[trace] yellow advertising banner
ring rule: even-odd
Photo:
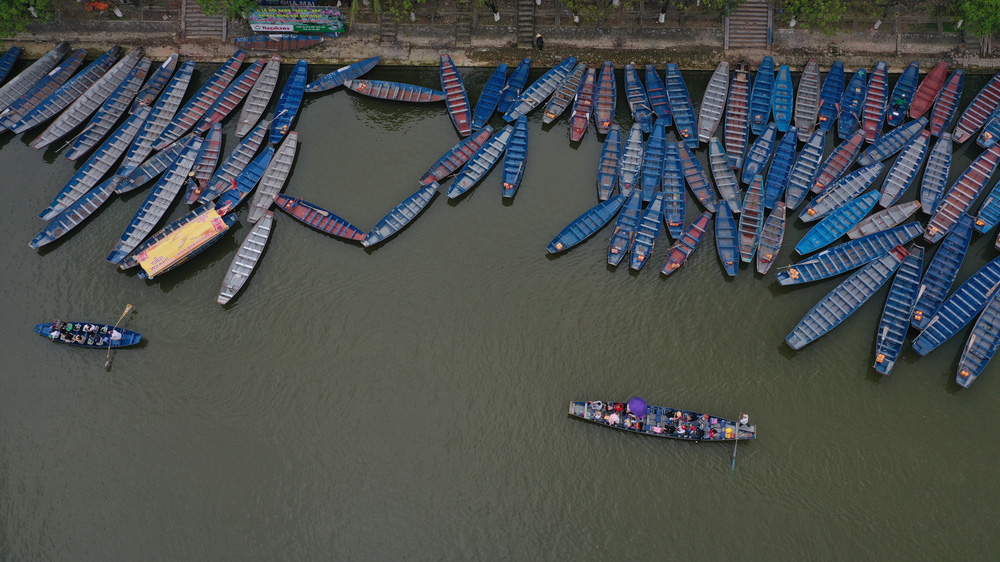
[[[137,256],[137,261],[150,279],[160,272],[182,259],[218,234],[229,228],[214,209],[210,210],[169,234],[161,240]]]

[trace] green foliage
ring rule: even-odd
[[[711,11],[715,11],[723,15],[729,14],[740,5],[744,3],[745,0],[701,0],[701,8]]]
[[[218,15],[220,14],[232,19],[241,19],[248,13],[256,10],[259,6],[256,0],[197,0],[198,4],[206,15]]]
[[[600,22],[607,19],[608,15],[607,9],[611,7],[610,0],[603,1],[601,0],[563,0],[562,2],[572,13],[577,14],[583,19]]]
[[[971,34],[979,37],[988,36],[1000,31],[1000,0],[958,0],[955,7],[957,17],[965,20],[965,24]]]
[[[844,0],[783,0],[781,4],[785,16],[793,17],[799,20],[803,28],[818,30],[828,34],[836,32],[838,24],[848,9],[848,2]]]
[[[40,22],[51,20],[52,14],[48,0],[0,0],[0,36],[10,36],[26,30],[27,24],[35,20],[28,7],[33,6]]]

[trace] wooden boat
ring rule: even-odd
[[[574,100],[580,84],[587,69],[587,65],[583,63],[578,63],[569,74],[559,84],[544,108],[543,123],[547,124],[552,122],[565,111]]]
[[[1000,104],[1000,73],[996,74],[980,91],[970,104],[966,108],[956,123],[952,136],[954,141],[958,143],[963,143],[975,134]]]
[[[14,127],[39,104],[60,88],[73,74],[82,63],[86,55],[86,50],[80,49],[73,53],[32,86],[20,97],[12,101],[0,114],[0,132]]]
[[[280,68],[281,57],[275,54],[266,65],[255,82],[246,97],[246,101],[239,115],[236,130],[236,138],[242,138],[252,131],[268,105],[276,85]],[[377,62],[378,57],[374,57],[375,61],[372,66]]]
[[[158,176],[174,162],[187,147],[188,142],[194,137],[194,133],[189,133],[171,145],[166,149],[153,155],[134,170],[127,177],[115,175],[118,180],[116,192],[120,194],[127,193],[143,186]],[[200,153],[196,156],[200,159]]]
[[[922,131],[920,135],[914,138],[903,150],[890,168],[881,188],[882,195],[878,205],[884,208],[888,208],[896,202],[911,185],[923,163],[925,157],[930,136],[929,131]]]
[[[220,166],[200,195],[198,201],[202,203],[207,203],[215,199],[221,193],[229,188],[232,182],[243,170],[253,158],[262,143],[266,131],[269,125],[269,121],[263,120],[255,128],[230,154]]]
[[[718,199],[712,185],[700,163],[689,148],[685,145],[678,145],[677,150],[679,155],[681,168],[687,184],[695,199],[699,201],[704,208],[712,213],[716,212],[718,204]]]
[[[923,357],[948,340],[967,325],[975,315],[979,313],[1000,287],[1000,258],[995,258],[974,274],[943,302],[921,333],[913,342],[913,350]]]
[[[888,104],[888,77],[887,64],[883,61],[879,61],[875,66],[868,83],[865,99],[861,125],[865,133],[865,141],[870,144],[874,143],[880,136]]]
[[[666,147],[666,136],[665,125],[658,120],[654,125],[652,133],[644,148],[640,176],[640,180],[643,201],[648,202],[652,201],[654,194],[659,191],[662,179],[662,170]]]
[[[222,142],[222,132],[220,123],[214,123],[207,136],[199,159],[193,170],[194,174],[188,182],[184,198],[186,204],[194,204],[200,196],[214,174],[216,167],[221,156]]]
[[[926,168],[922,177],[920,193],[921,206],[924,213],[932,215],[945,190],[950,170],[953,146],[950,133],[943,133],[928,155]]]
[[[750,81],[749,74],[744,65],[740,64],[736,68],[731,83],[727,106],[724,138],[729,164],[734,170],[742,169],[749,128],[749,103]]]
[[[682,141],[686,143],[689,148],[696,149],[699,143],[697,132],[697,122],[688,89],[676,64],[668,62],[665,76],[668,99],[676,130]]]
[[[301,222],[315,229],[339,238],[350,240],[361,241],[365,239],[366,234],[344,219],[326,210],[305,201],[279,194],[274,198],[277,207]]]
[[[973,327],[962,354],[957,371],[956,382],[967,389],[981,373],[995,353],[1000,342],[1000,301],[997,297],[998,293],[994,292]]]
[[[985,233],[993,229],[1000,220],[1000,191],[995,184],[981,205],[975,223],[975,230],[980,233]]]
[[[225,305],[240,291],[255,269],[262,255],[269,238],[273,223],[273,211],[268,210],[258,222],[251,228],[232,261],[223,280],[217,300],[220,305]]]
[[[783,239],[786,221],[785,203],[779,201],[764,223],[761,232],[757,250],[757,272],[761,275],[766,275],[778,255]]]
[[[617,91],[613,65],[611,61],[605,61],[598,81],[598,85],[595,99],[594,120],[598,133],[603,134],[607,134],[613,123],[615,111],[617,103]]]
[[[280,142],[290,130],[299,111],[303,100],[308,68],[308,62],[301,58],[296,64],[287,80],[276,105],[270,125],[268,137],[269,144],[274,145]]]
[[[810,191],[817,194],[821,193],[840,178],[850,167],[856,158],[863,142],[864,135],[863,131],[859,131],[836,147],[817,172]]]
[[[478,130],[485,126],[496,110],[506,79],[506,75],[508,67],[506,63],[500,63],[487,81],[476,103],[473,114],[472,125],[472,130]]]
[[[440,181],[465,164],[472,155],[476,153],[479,149],[490,137],[493,131],[492,127],[488,125],[471,135],[463,139],[455,146],[447,152],[430,167],[420,180],[421,185],[427,185]]]
[[[787,130],[774,151],[774,155],[766,176],[763,203],[765,209],[772,209],[782,197],[790,177],[790,173],[796,157],[797,129],[793,126]]]
[[[636,70],[632,64],[625,65],[625,88],[627,100],[634,120],[641,128],[642,132],[647,134],[651,132],[654,116],[647,97],[646,92]]]
[[[663,275],[668,276],[684,265],[700,244],[712,218],[712,212],[706,211],[699,216],[687,227],[682,235],[676,239],[672,246],[668,249],[666,258],[661,269]]]
[[[945,84],[933,106],[930,121],[930,133],[935,136],[939,136],[950,128],[958,106],[960,102],[964,85],[964,71],[960,69],[955,71]]]
[[[921,283],[917,300],[913,309],[911,323],[916,329],[923,330],[945,299],[953,284],[967,252],[973,232],[973,218],[969,215],[964,215],[953,230],[946,236],[939,249],[935,252]]]
[[[995,145],[977,157],[955,182],[940,202],[928,223],[924,238],[929,243],[934,243],[946,234],[957,222],[961,216],[968,212],[972,204],[979,196],[1000,162],[1000,145]]]
[[[855,198],[869,188],[884,168],[883,164],[877,163],[854,171],[840,179],[805,206],[799,216],[800,220],[807,223],[820,219]]]
[[[625,196],[620,193],[610,199],[600,202],[569,223],[547,246],[548,252],[554,254],[571,249],[599,231],[616,215],[625,202]]]
[[[676,239],[682,234],[685,222],[686,211],[685,190],[685,181],[680,162],[679,150],[680,142],[667,143],[661,185],[661,189],[664,194],[664,204],[663,209],[664,221],[671,238]]]
[[[795,251],[800,255],[805,255],[821,249],[831,244],[855,227],[875,206],[879,198],[879,192],[872,191],[855,198],[831,212],[808,231],[795,247]]]
[[[622,145],[620,129],[617,123],[613,123],[608,131],[603,145],[597,173],[597,186],[599,201],[607,201],[614,192],[618,182],[618,169],[621,159]]]
[[[862,67],[855,74],[846,88],[840,103],[840,112],[838,118],[838,134],[841,139],[846,139],[852,136],[858,128],[862,118],[862,114],[865,104],[865,95],[867,91],[866,78],[866,70]]]
[[[720,141],[716,137],[712,137],[709,144],[709,160],[713,178],[720,195],[730,209],[732,213],[737,214],[741,212],[742,198],[740,186],[733,169],[729,165],[729,159]]]
[[[925,77],[920,83],[915,92],[909,110],[910,117],[914,119],[921,117],[929,110],[936,99],[947,78],[948,63],[942,60]]]
[[[794,264],[777,273],[777,279],[781,285],[799,284],[817,281],[836,276],[861,266],[884,255],[897,245],[905,244],[922,233],[923,229],[919,223],[912,222],[840,244],[816,254],[805,261]]]
[[[738,273],[740,259],[739,254],[738,227],[733,214],[728,205],[721,205],[716,217],[714,232],[717,251],[725,273],[731,277],[735,277]]]
[[[355,79],[360,77],[374,68],[380,61],[380,56],[375,56],[352,64],[341,67],[334,71],[326,74],[322,76],[318,79],[308,84],[305,88],[305,92],[312,93],[317,93],[330,90],[339,86],[343,85],[346,80]],[[270,60],[275,61],[280,61],[280,57],[276,55]],[[270,98],[270,92],[266,97]],[[268,72],[265,70],[264,75]],[[271,88],[273,91],[273,84]]]
[[[23,49],[15,46],[16,47],[10,47],[0,58],[0,84],[5,79],[22,53]]]
[[[650,407],[647,414],[640,419],[641,426],[633,423],[633,416],[615,414],[615,407],[620,406],[624,409],[625,404],[605,403],[600,401],[570,402],[569,415],[612,428],[645,435],[698,442],[703,441],[735,441],[756,438],[756,427],[747,425],[742,420],[738,426],[737,422],[700,413],[657,406]]]
[[[886,208],[863,219],[848,232],[849,239],[855,239],[897,226],[910,218],[920,207],[919,201],[911,201]]]
[[[392,210],[369,231],[361,241],[362,245],[367,248],[375,245],[393,236],[416,218],[431,201],[437,192],[439,186],[436,181],[421,187]]]
[[[840,102],[844,92],[844,65],[842,61],[835,61],[830,70],[825,77],[820,95],[820,105],[818,113],[818,126],[821,131],[828,132],[833,126],[840,112]]]
[[[585,74],[575,98],[570,120],[570,140],[574,142],[579,142],[587,131],[593,110],[596,84],[596,69],[590,68]]]
[[[394,101],[422,103],[445,101],[445,96],[444,92],[410,84],[378,80],[370,80],[353,79],[344,81],[344,86],[357,93],[371,97]]]
[[[237,51],[211,75],[208,79],[187,103],[182,108],[178,110],[173,119],[163,131],[157,141],[153,146],[153,150],[161,150],[193,128],[212,107],[235,77],[246,55],[244,51]]]
[[[798,91],[795,100],[794,120],[798,133],[798,137],[801,142],[808,142],[816,128],[820,99],[820,78],[817,60],[810,59],[799,79]]]
[[[214,209],[220,215],[227,215],[241,203],[258,184],[271,161],[275,150],[273,146],[268,146],[258,155],[246,167],[234,181],[231,188],[221,193],[216,202]]]
[[[213,125],[219,123],[234,110],[237,105],[244,99],[258,79],[264,67],[264,59],[259,59],[254,62],[234,80],[230,83],[205,114],[194,130],[196,134],[202,134],[209,130]]]
[[[60,61],[69,51],[69,44],[63,41],[45,55],[34,62],[26,69],[15,76],[0,88],[0,111],[5,109],[22,96],[58,65]]]
[[[179,58],[179,54],[175,53],[167,58],[148,79],[136,95],[135,99],[129,109],[130,114],[135,113],[140,107],[145,106],[152,107],[157,98],[171,78],[177,65]]]
[[[988,148],[996,144],[998,135],[1000,135],[1000,111],[995,111],[986,122],[983,127],[982,131],[977,139],[977,144],[983,148]]]
[[[47,226],[29,243],[29,247],[36,249],[55,241],[68,233],[94,213],[97,209],[105,203],[114,190],[115,183],[113,177],[93,188],[67,205],[55,215],[46,215],[52,219]]]
[[[440,76],[442,89],[445,93],[448,111],[455,126],[461,136],[466,137],[472,133],[472,108],[462,79],[449,54],[442,54],[440,58]]]
[[[666,90],[664,83],[657,72],[654,65],[649,64],[645,68],[645,81],[648,100],[651,108],[658,121],[662,121],[666,127],[672,125],[672,118]]]
[[[618,180],[619,188],[624,195],[629,196],[633,188],[639,186],[640,176],[644,149],[641,126],[636,122],[632,127],[625,142],[618,168]]]
[[[151,245],[148,249],[137,255],[137,263],[142,269],[137,273],[140,278],[149,280],[173,270],[197,255],[216,242],[237,221],[236,214],[220,217],[210,208],[204,216],[192,221],[166,236],[161,240]]]
[[[751,96],[749,102],[749,117],[751,129],[755,135],[761,135],[770,120],[772,95],[774,86],[775,76],[774,66],[772,57],[768,56],[763,59],[754,79]]]
[[[859,165],[866,166],[878,161],[884,161],[899,151],[922,132],[928,121],[925,117],[912,121],[901,127],[896,128],[880,138],[870,147],[865,150],[857,159]]]
[[[818,128],[800,152],[791,170],[785,192],[785,204],[790,209],[794,209],[803,201],[813,185],[821,163],[825,146],[825,132]]]
[[[203,219],[210,211],[214,211],[214,205],[203,205],[194,209],[177,219],[168,224],[150,236],[129,255],[118,264],[120,270],[125,271],[139,265],[136,258],[148,249],[162,240],[166,237],[180,228],[194,221]],[[216,218],[219,213],[215,213]],[[230,215],[230,217],[235,217],[235,215]]]
[[[247,220],[252,224],[256,223],[270,207],[275,197],[281,190],[291,170],[297,149],[297,132],[291,131],[285,138],[275,152],[261,178],[257,189],[251,202]]]
[[[813,307],[785,339],[792,349],[798,350],[829,332],[864,304],[896,271],[909,252],[901,246],[897,246],[888,253],[867,265],[836,287]]]
[[[873,366],[877,372],[883,375],[889,375],[897,359],[907,335],[910,316],[918,294],[923,260],[923,248],[913,243],[908,249],[909,253],[897,270],[884,307],[876,335],[876,358]]]
[[[477,184],[493,167],[504,152],[513,132],[514,125],[507,125],[506,127],[486,141],[468,161],[453,180],[448,190],[448,199],[454,199],[465,193]]]
[[[747,151],[742,170],[742,182],[749,184],[754,177],[758,175],[762,175],[771,157],[776,140],[777,134],[777,127],[772,122],[757,138]]]
[[[518,98],[526,84],[530,69],[531,61],[530,57],[525,57],[519,64],[507,79],[506,83],[501,91],[497,111],[502,115],[508,111],[514,100]]]
[[[324,41],[325,37],[321,35],[301,35],[292,33],[276,34],[246,36],[233,38],[233,44],[239,48],[251,51],[288,51],[305,49],[318,45]]]
[[[120,240],[107,258],[110,263],[118,264],[146,238],[165,215],[187,178],[188,174],[196,162],[203,143],[201,137],[191,137],[182,153],[167,170],[152,190],[124,231]]]
[[[513,122],[521,115],[526,115],[548,98],[571,72],[576,62],[575,57],[568,57],[547,71],[521,93],[504,115],[504,119],[509,122]]]
[[[34,332],[41,336],[45,337],[51,341],[81,347],[100,349],[127,347],[139,343],[142,337],[139,333],[110,325],[99,324],[86,322],[44,323],[35,325]],[[112,332],[117,332],[121,338],[116,340],[111,339]],[[94,327],[91,331],[83,331],[86,326]],[[54,337],[53,332],[58,332]],[[66,325],[61,329],[62,324]]]
[[[653,253],[656,240],[662,228],[663,217],[662,213],[664,200],[663,192],[657,192],[655,196],[643,213],[637,227],[634,241],[631,250],[630,268],[637,271],[641,270]],[[666,127],[657,120],[656,127]]]
[[[743,209],[739,223],[739,251],[741,259],[744,263],[752,263],[759,241],[762,225],[764,221],[762,199],[763,178],[758,174],[752,179],[743,204]]]
[[[886,115],[886,124],[890,127],[896,127],[904,121],[918,83],[919,73],[919,61],[912,61],[898,79],[889,98],[889,102]],[[913,252],[913,248],[911,247],[911,256]]]
[[[635,241],[636,231],[642,215],[641,191],[633,190],[617,219],[609,242],[608,253],[608,264],[616,267],[630,250]]]
[[[502,197],[507,198],[513,198],[523,178],[526,160],[528,153],[528,128],[527,117],[522,115],[516,121],[504,154],[502,184]]]
[[[779,131],[786,132],[791,124],[794,111],[794,91],[791,79],[790,68],[786,65],[781,65],[773,87],[771,103],[771,107],[775,122]]]
[[[131,103],[137,92],[151,65],[151,61],[147,58],[142,58],[130,72],[125,79],[106,100],[100,109],[96,112],[82,132],[75,139],[66,155],[69,160],[76,160],[103,140],[114,127]]]
[[[699,141],[707,143],[714,135],[722,119],[726,106],[727,94],[729,87],[729,64],[725,61],[721,61],[715,70],[705,90],[698,116],[698,129]]]

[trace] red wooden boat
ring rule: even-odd
[[[468,137],[472,132],[472,111],[464,84],[454,64],[451,59],[450,55],[445,54],[440,56],[440,75],[442,88],[446,96],[446,102],[450,116],[462,137]]]
[[[570,120],[570,137],[571,141],[577,142],[581,140],[588,128],[589,122],[593,109],[596,84],[596,69],[591,68],[587,70],[582,82],[577,92]]]
[[[862,128],[865,132],[865,142],[872,144],[877,140],[881,133],[883,120],[887,109],[888,101],[888,77],[887,66],[885,62],[879,61],[876,65],[869,81],[862,117]]]
[[[612,123],[614,116],[617,97],[616,92],[616,84],[613,65],[610,61],[606,61],[602,67],[595,99],[594,118],[598,133],[606,135]]]
[[[366,233],[362,231],[347,221],[326,210],[301,200],[283,195],[278,195],[274,201],[279,208],[301,222],[321,231],[337,237],[349,240],[362,241],[365,237]]]
[[[928,223],[924,236],[927,242],[933,244],[948,233],[963,215],[967,213],[973,203],[979,196],[1000,162],[1000,144],[997,144],[978,156],[962,174],[940,202]]]
[[[221,124],[215,122],[211,128],[202,149],[200,159],[192,171],[193,175],[193,181],[189,180],[185,197],[185,203],[192,205],[197,201],[213,176],[221,154],[222,144],[222,137]]]
[[[264,67],[264,59],[257,59],[250,67],[241,74],[231,83],[226,88],[218,99],[206,113],[194,130],[196,134],[202,134],[210,129],[214,124],[219,123],[235,109],[255,84]]]
[[[430,167],[419,182],[425,186],[436,181],[440,181],[464,165],[492,135],[493,130],[491,126],[487,125],[474,134],[464,139],[446,153]]]
[[[726,112],[724,140],[730,166],[734,169],[738,170],[742,168],[747,141],[749,124],[748,119],[750,86],[749,75],[745,65],[741,64],[736,67],[731,84]]]
[[[946,61],[940,61],[924,79],[920,83],[915,92],[909,108],[909,114],[911,118],[915,119],[920,117],[929,110],[937,97],[947,78],[948,64]]]
[[[844,174],[855,160],[862,144],[865,134],[863,130],[858,130],[853,137],[842,142],[827,159],[822,166],[815,179],[811,191],[817,195]]]
[[[682,236],[668,249],[666,259],[661,269],[661,273],[665,275],[670,275],[684,264],[699,245],[707,229],[712,218],[712,213],[706,211],[693,221],[684,232]]]
[[[947,130],[953,119],[957,107],[961,99],[964,81],[964,71],[960,69],[955,71],[945,84],[933,106],[930,122],[930,133],[935,136],[939,136]]]
[[[998,73],[982,88],[975,98],[967,107],[956,124],[952,137],[955,142],[962,143],[967,140],[980,129],[1000,103],[1000,73]]]

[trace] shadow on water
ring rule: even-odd
[[[238,238],[239,234],[245,227],[239,227],[235,225],[229,231],[213,244],[174,269],[152,279],[145,280],[146,285],[150,287],[158,285],[163,294],[167,294],[196,276],[201,272],[214,266],[219,262],[228,259],[232,260],[232,256],[239,247],[242,238]]]
[[[439,116],[439,112],[446,112],[442,104],[428,104],[400,102],[372,103],[373,98],[350,91],[349,96],[354,113],[360,117],[360,121],[373,128],[386,131],[406,131],[415,123],[426,120],[436,120]]]

